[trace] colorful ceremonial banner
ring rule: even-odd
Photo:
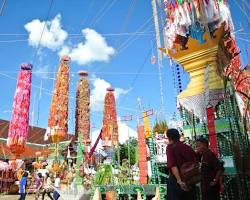
[[[211,151],[212,151],[218,156],[217,140],[215,128],[214,110],[214,108],[213,107],[209,107],[206,109],[207,117],[207,125],[209,133],[209,142]]]
[[[11,152],[17,157],[25,151],[25,146],[28,134],[29,124],[29,118],[30,96],[31,85],[32,73],[32,65],[30,64],[22,64],[21,69],[19,73],[17,81],[17,85],[15,94],[13,104],[12,116],[10,121],[7,145],[10,149]]]

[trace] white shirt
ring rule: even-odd
[[[50,187],[52,184],[51,178],[49,177],[46,179],[45,188],[46,189],[50,188]]]
[[[56,178],[55,181],[54,185],[56,188],[60,188],[60,178]]]

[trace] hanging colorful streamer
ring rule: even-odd
[[[113,146],[111,145],[117,146],[119,141],[118,134],[118,126],[117,119],[116,106],[114,93],[114,89],[112,88],[108,88],[105,97],[104,105],[103,122],[102,134],[103,146]]]
[[[52,98],[48,123],[48,127],[47,132],[51,135],[52,141],[56,143],[58,142],[67,135],[68,129],[68,111],[69,79],[69,65],[70,57],[66,56],[63,56],[60,61],[60,64],[56,80],[55,87]]]
[[[78,75],[79,73],[80,78],[77,84],[76,103],[76,108],[75,119],[76,117],[75,126],[75,134],[78,139],[78,135],[82,135],[83,140],[82,142],[88,146],[89,146],[90,142],[89,131],[90,133],[90,114],[89,112],[90,96],[89,81],[87,77],[88,77],[88,72],[84,71],[79,71]]]
[[[170,0],[166,0],[164,1],[166,16],[166,23],[165,27],[164,36],[166,41],[167,49],[171,49],[177,47],[174,45],[178,44],[181,46],[181,50],[184,50],[188,48],[186,45],[188,41],[189,37],[198,40],[201,44],[207,41],[203,37],[205,30],[209,32],[211,37],[214,37],[214,32],[220,27],[223,22],[226,22],[225,29],[229,29],[233,30],[233,25],[230,12],[226,1],[208,0],[201,1],[199,0]]]
[[[7,145],[12,153],[17,157],[25,151],[25,146],[28,134],[29,124],[29,118],[30,96],[31,85],[32,73],[32,65],[30,64],[22,64],[21,67],[18,77],[16,90],[13,103],[12,116],[10,122],[7,143]]]

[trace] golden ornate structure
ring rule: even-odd
[[[224,87],[223,83],[222,74],[222,70],[217,63],[217,56],[221,54],[221,49],[220,45],[221,39],[224,33],[224,26],[220,26],[222,27],[215,32],[215,38],[210,38],[209,33],[205,33],[203,37],[207,42],[200,44],[199,41],[192,38],[189,38],[187,45],[188,49],[184,50],[178,45],[175,53],[172,50],[162,49],[169,57],[173,59],[181,65],[182,65],[186,72],[188,72],[190,77],[190,81],[186,89],[178,95],[178,99],[181,105],[185,107],[188,111],[192,111],[197,117],[201,118],[205,118],[206,99],[207,94],[211,104],[216,104],[222,97],[223,99],[222,91]],[[205,94],[206,88],[209,92],[210,93]],[[206,87],[206,81],[207,82],[207,89]]]

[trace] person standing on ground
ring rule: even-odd
[[[167,163],[169,170],[170,173],[168,181],[168,189],[167,187],[168,195],[168,200],[196,200],[195,186],[187,186],[185,182],[184,183],[181,177],[180,170],[180,169],[182,165],[186,162],[197,162],[196,155],[195,151],[189,146],[180,142],[180,135],[178,130],[176,129],[168,129],[167,134],[168,139],[169,143],[167,147]]]
[[[28,173],[27,172],[23,172],[25,173],[23,174],[21,179],[20,182],[19,192],[20,194],[19,200],[25,200],[26,196],[26,192],[27,182]]]
[[[220,200],[220,194],[221,182],[220,184],[221,177],[223,173],[223,166],[220,162],[218,158],[216,156],[208,147],[208,140],[204,138],[201,138],[196,141],[197,149],[197,151],[200,157],[201,167],[201,186],[202,200]]]
[[[42,194],[42,200],[44,200],[46,193],[48,197],[52,200],[53,200],[53,197],[51,195],[52,189],[53,191],[52,185],[52,181],[49,173],[46,173],[46,174],[44,182],[44,190]]]
[[[53,193],[53,196],[54,200],[58,200],[60,196],[60,195],[57,190],[58,189],[60,189],[60,183],[61,179],[60,181],[60,176],[61,175],[57,174],[56,177],[54,184],[55,189]]]
[[[43,187],[43,177],[41,173],[38,173],[35,181],[36,192],[35,196],[35,200],[39,200],[38,199],[40,195],[40,193]]]

